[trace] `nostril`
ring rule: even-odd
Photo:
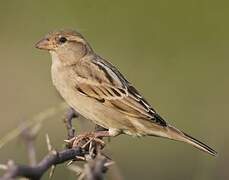
[[[48,41],[51,39],[47,38],[45,39]]]

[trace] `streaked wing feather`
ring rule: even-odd
[[[166,122],[158,115],[156,113],[154,109],[150,105],[140,94],[124,77],[114,66],[97,56],[97,59],[92,61],[94,63],[89,63],[84,66],[81,65],[81,71],[77,70],[76,72],[78,76],[78,82],[76,88],[83,94],[96,99],[105,104],[109,106],[113,106],[118,110],[126,114],[127,115],[143,119],[150,120],[162,126],[166,126]]]

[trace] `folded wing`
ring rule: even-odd
[[[162,126],[167,126],[166,122],[160,117],[150,105],[140,94],[123,76],[115,67],[106,61],[99,57],[91,61],[94,63],[88,63],[88,61],[82,62],[79,69],[74,67],[74,71],[77,75],[77,82],[75,88],[84,95],[93,98],[97,100],[105,105],[110,106],[127,115],[130,116],[145,120],[149,120]]]

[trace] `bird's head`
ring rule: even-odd
[[[69,30],[65,30],[63,31],[58,31],[52,32],[48,34],[35,45],[36,48],[44,50],[48,50],[53,56],[53,54],[57,55],[60,60],[67,64],[74,63],[71,61],[76,61],[86,55],[88,53],[93,51],[87,42],[81,34],[75,31]]]

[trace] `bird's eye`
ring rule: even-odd
[[[66,42],[68,40],[64,37],[60,37],[59,40],[60,43],[62,44]]]

